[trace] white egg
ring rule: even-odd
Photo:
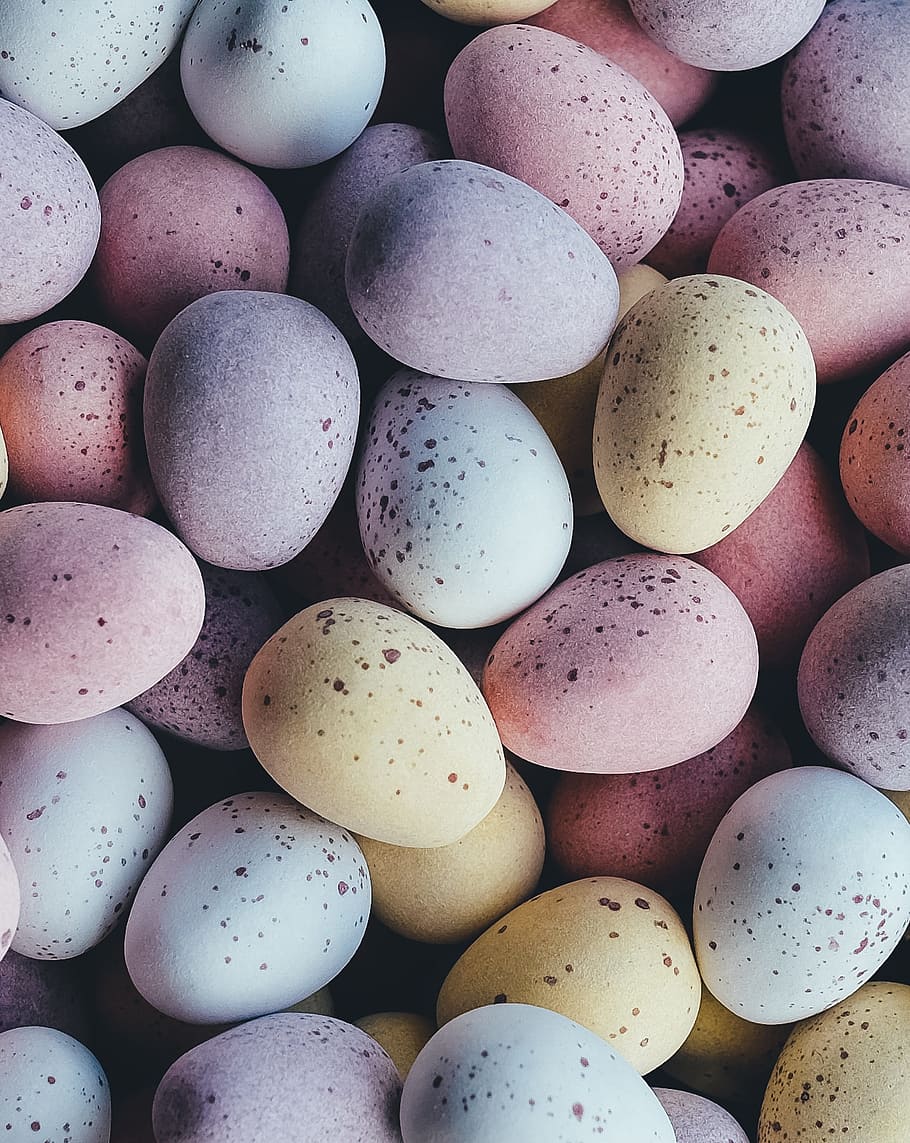
[[[375,109],[385,74],[385,46],[378,19],[367,0],[310,0],[294,3],[277,0],[201,0],[189,25],[181,52],[181,77],[188,104],[203,130],[218,144],[248,163],[275,168],[294,168],[318,164],[340,153],[362,133]]]
[[[854,992],[878,970],[899,942],[910,920],[910,823],[888,798],[852,775],[824,767],[801,767],[765,777],[737,800],[721,822],[709,846],[697,882],[694,911],[695,948],[703,980],[715,997],[735,1014],[758,1025],[786,1023],[818,1014]]]
[[[75,8],[64,0],[41,0],[41,4],[12,2],[0,5],[0,88],[5,98],[28,109],[55,129],[64,130],[95,119],[121,102],[162,64],[176,46],[193,9],[196,0],[101,0]]]
[[[7,847],[0,835],[0,959],[1,961],[9,949],[18,923],[20,908],[20,893],[17,874]]]
[[[525,404],[503,385],[450,381],[404,369],[394,374],[376,397],[357,479],[357,509],[362,542],[375,575],[404,606],[422,619],[450,628],[477,628],[505,620],[531,605],[552,585],[564,563],[571,543],[573,512],[568,480],[548,436]]]
[[[573,1143],[591,1137],[610,1143],[675,1143],[673,1128],[660,1103],[637,1072],[600,1037],[556,1012],[528,1005],[503,1003],[475,1009],[447,1022],[421,1050],[406,1079],[402,1095],[401,1120],[403,1143],[427,1143],[431,1140],[459,1143],[521,1139],[522,1143]]]
[[[108,1143],[111,1127],[110,1093],[107,1079],[95,1056],[78,1041],[59,1031],[44,1027],[25,1027],[12,1029],[0,1034],[0,1121],[4,1143]]]
[[[7,844],[18,873],[22,899],[19,927],[11,945],[18,953],[38,959],[57,960],[76,957],[100,942],[125,914],[143,876],[166,837],[174,799],[170,771],[155,738],[139,720],[120,708],[94,717],[62,725],[42,726],[8,722],[0,726],[0,834]]]
[[[358,846],[347,832],[312,813],[284,794],[242,793],[209,807],[176,834],[161,853],[140,887],[125,932],[125,959],[132,982],[147,1001],[167,1015],[189,1023],[212,1024],[245,1020],[289,1007],[329,983],[348,962],[361,942],[370,910],[371,888],[366,863]]]

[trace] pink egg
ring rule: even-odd
[[[4,840],[0,836],[0,961],[3,960],[9,949],[18,924],[20,908],[20,890],[15,868]]]
[[[146,459],[141,417],[142,392],[147,361],[131,344],[106,328],[84,321],[61,321],[40,326],[23,337],[0,359],[0,419],[10,459],[12,492],[22,501],[69,500],[100,504],[142,515],[150,514],[157,501]]]
[[[668,229],[680,201],[683,178],[682,160],[675,132],[663,109],[641,83],[593,49],[542,28],[506,25],[483,32],[459,54],[448,73],[445,92],[446,120],[455,156],[493,167],[529,184],[567,211],[595,240],[617,269],[635,264],[645,256]]]
[[[790,184],[765,192],[740,209],[719,233],[709,257],[708,272],[736,277],[761,287],[783,303],[802,325],[814,354],[819,383],[844,379],[886,365],[910,345],[910,188],[869,181],[823,179]]]
[[[716,745],[739,724],[751,700],[757,680],[758,658],[754,631],[740,602],[716,576],[683,557],[645,553],[612,559],[581,572],[548,592],[505,631],[487,661],[482,688],[505,746],[524,759],[555,769],[599,773],[636,773],[674,765]]]

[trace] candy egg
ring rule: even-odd
[[[79,960],[57,961],[39,961],[10,950],[5,955],[0,973],[0,1033],[12,1028],[40,1026],[54,1028],[81,1041],[87,1041],[91,1034],[92,1016],[82,971],[84,962]]]
[[[452,20],[472,25],[480,25],[506,23],[521,20],[538,12],[552,0],[422,0],[426,5],[440,15]]]
[[[0,497],[1,499],[6,489],[8,478],[8,455],[2,431],[0,429]]]
[[[18,877],[4,839],[0,835],[0,960],[3,960],[11,945],[18,923],[20,911],[20,891]]]
[[[742,1128],[730,1114],[718,1105],[696,1094],[665,1088],[653,1088],[654,1092],[672,1123],[676,1136],[676,1143],[749,1143],[748,1137]]]
[[[364,1017],[356,1022],[356,1026],[376,1040],[391,1058],[404,1080],[419,1053],[436,1031],[435,1024],[425,1017],[413,1013],[397,1012],[385,1012]]]

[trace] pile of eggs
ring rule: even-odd
[[[583,1143],[906,1142],[910,1059],[910,90],[908,0],[304,0],[101,0],[95,5],[0,3],[0,1136],[12,1143]]]

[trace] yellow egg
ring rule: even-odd
[[[456,962],[443,984],[437,1003],[437,1018],[440,1026],[463,1012],[493,1003],[513,1002],[535,1005],[557,1011],[598,1034],[643,1074],[659,1066],[679,1048],[692,1028],[699,1005],[701,984],[687,934],[676,912],[660,894],[622,878],[598,877],[581,880],[550,890],[517,907],[486,930]]]
[[[630,309],[642,298],[653,290],[667,283],[667,277],[658,271],[643,263],[639,263],[620,272],[617,276],[620,292],[620,297],[617,321],[621,320]]]
[[[721,1005],[707,989],[703,989],[701,1002],[695,1025],[682,1046],[663,1066],[668,1075],[698,1092],[721,1102],[749,1102],[763,1089],[790,1030],[790,1025],[764,1026],[745,1021]]]
[[[542,818],[530,790],[511,765],[507,764],[506,785],[494,809],[476,826],[455,844],[431,849],[404,848],[358,837],[371,874],[374,915],[387,926],[408,939],[432,943],[454,943],[471,939],[534,892],[543,866],[545,843]]]
[[[504,788],[505,762],[495,723],[478,688],[453,652],[428,627],[402,612],[364,599],[340,598],[313,605],[286,623],[255,655],[244,680],[242,708],[244,726],[252,748],[262,766],[285,791],[317,813],[353,831],[393,845],[427,847],[452,844],[479,823],[494,806]]]
[[[805,435],[815,400],[815,367],[806,337],[795,318],[778,301],[755,286],[718,275],[695,275],[674,280],[646,295],[620,321],[609,346],[595,414],[594,466],[597,485],[606,510],[622,531],[646,547],[677,555],[701,551],[731,532],[766,498],[788,467]]]
[[[328,986],[325,986],[286,1010],[292,1012],[310,1013],[331,1016],[334,1012],[334,1002]]]
[[[552,4],[554,0],[422,0],[431,10],[453,21],[473,25],[492,25],[520,21],[540,12]]]
[[[874,982],[865,985],[847,1000],[816,1017],[796,1024],[784,1048],[767,1087],[759,1121],[759,1143],[826,1143],[834,1139],[856,1140],[862,1143],[907,1143],[910,1120],[910,985]]]
[[[414,1013],[400,1012],[385,1012],[369,1015],[356,1021],[356,1025],[379,1043],[391,1058],[404,1081],[418,1054],[436,1031],[435,1025],[427,1018]]]
[[[901,810],[906,817],[910,820],[910,791],[882,791]]]
[[[0,431],[0,497],[3,496],[7,483],[8,477],[8,458],[2,431]]]

